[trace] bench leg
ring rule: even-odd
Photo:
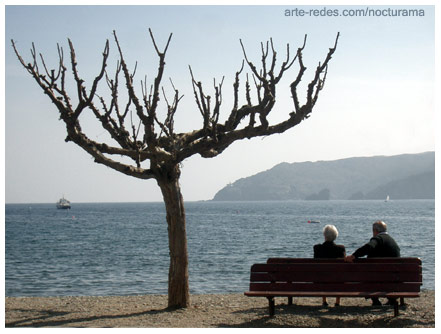
[[[292,305],[293,303],[293,297],[288,297],[288,305]]]
[[[269,316],[274,316],[275,312],[275,304],[274,297],[267,297],[269,302]]]
[[[399,314],[399,304],[397,300],[395,300],[394,305],[394,317],[397,317]]]
[[[404,306],[405,305],[404,298],[402,297],[400,297],[400,306]]]

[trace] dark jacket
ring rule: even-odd
[[[320,244],[314,245],[314,258],[343,258],[345,255],[345,247],[342,245],[337,245],[332,241],[333,242],[327,241],[326,241],[322,244]]]
[[[355,251],[353,255],[357,258],[367,255],[367,257],[400,257],[400,248],[392,237],[388,234],[383,232],[370,239],[369,243],[366,244]]]

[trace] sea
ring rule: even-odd
[[[167,294],[169,257],[167,229],[164,203],[72,203],[71,210],[57,210],[54,204],[5,204],[5,296],[110,296],[156,294]],[[327,224],[334,224],[340,232],[336,242],[345,246],[349,255],[368,241],[372,235],[372,222],[381,219],[387,223],[389,232],[399,244],[402,257],[420,257],[423,264],[423,289],[435,290],[435,200],[326,201],[226,202],[207,201],[186,203],[190,294],[242,293],[248,289],[251,264],[265,262],[270,257],[313,257],[313,245],[323,242],[322,228]]]

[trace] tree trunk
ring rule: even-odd
[[[189,284],[188,265],[187,239],[186,234],[186,221],[184,203],[179,184],[179,167],[176,165],[170,173],[166,173],[166,177],[163,177],[157,180],[162,192],[165,204],[168,229],[170,259],[168,288],[168,308],[184,308],[190,306]]]

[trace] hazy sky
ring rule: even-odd
[[[74,144],[63,142],[66,136],[64,123],[59,120],[58,112],[27,72],[21,67],[12,50],[10,40],[14,39],[23,57],[29,62],[31,42],[44,55],[49,67],[55,68],[57,59],[57,43],[64,47],[68,65],[68,37],[75,45],[80,74],[88,81],[95,76],[106,39],[110,40],[111,54],[116,55],[111,31],[116,30],[127,61],[131,67],[138,61],[137,83],[146,76],[151,83],[157,68],[157,59],[148,35],[148,27],[153,30],[157,43],[163,46],[171,32],[173,36],[167,55],[164,88],[170,93],[169,76],[184,97],[176,115],[175,124],[178,132],[201,128],[202,119],[194,101],[188,65],[207,90],[212,89],[213,78],[219,81],[225,76],[223,88],[224,102],[222,112],[224,120],[231,109],[233,79],[243,59],[239,39],[243,41],[249,57],[257,64],[260,60],[260,42],[273,38],[280,62],[285,58],[286,43],[290,43],[292,53],[303,43],[304,33],[309,35],[303,58],[308,68],[305,79],[310,79],[315,68],[333,45],[337,32],[341,34],[337,50],[330,64],[326,84],[310,118],[284,134],[236,142],[218,157],[210,159],[195,156],[183,162],[181,184],[185,200],[207,200],[228,183],[268,169],[281,162],[329,160],[358,156],[391,155],[435,150],[434,82],[435,76],[434,8],[430,6],[398,6],[394,9],[418,8],[424,10],[424,17],[337,17],[285,16],[285,9],[311,9],[303,6],[283,5],[279,6],[5,6],[5,203],[22,202],[26,203],[55,202],[63,194],[73,202],[124,201],[162,201],[161,194],[155,180],[144,181],[127,176],[95,163],[89,155]],[[288,85],[296,76],[298,68],[297,62],[279,85],[272,120],[277,122],[294,109]],[[94,118],[86,115],[83,121],[92,139],[99,140],[105,134]],[[357,7],[327,5],[326,9],[343,11]],[[112,58],[108,69],[113,71],[117,61]],[[386,6],[369,6],[376,10],[390,8]],[[326,6],[315,6],[319,11]]]

